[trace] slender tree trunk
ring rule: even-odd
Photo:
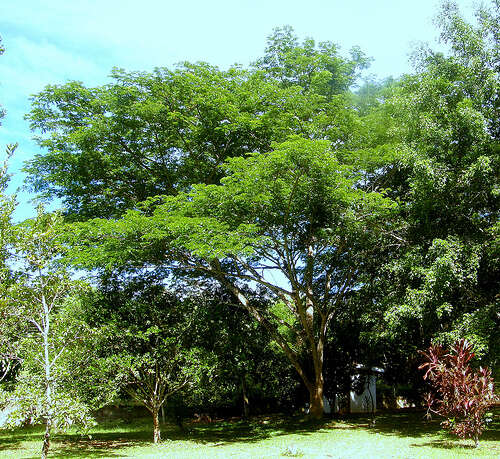
[[[152,411],[153,421],[153,442],[156,444],[160,442],[161,440],[161,435],[159,419],[159,410],[156,406]]]
[[[50,446],[50,440],[51,432],[52,420],[48,418],[46,422],[44,438],[42,448],[41,459],[46,459],[48,456],[48,454]]]
[[[50,446],[50,440],[52,424],[52,400],[51,367],[50,363],[49,346],[50,316],[49,317],[50,312],[45,299],[45,297],[42,293],[43,316],[43,329],[42,333],[43,339],[44,364],[46,391],[45,392],[47,408],[46,414],[44,439],[42,447],[41,459],[47,459]]]
[[[243,375],[241,379],[242,390],[243,404],[243,416],[248,419],[249,413],[249,400],[247,395],[245,375]]]

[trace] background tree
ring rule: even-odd
[[[298,379],[284,358],[282,351],[266,330],[257,323],[246,309],[241,307],[237,299],[225,289],[215,285],[205,287],[202,292],[195,293],[188,288],[184,301],[187,307],[193,310],[192,322],[189,328],[189,340],[213,355],[213,366],[210,373],[210,378],[200,389],[198,398],[202,405],[198,409],[217,415],[229,415],[241,414],[245,417],[267,410],[291,411],[298,401]],[[245,294],[262,309],[269,307],[265,294],[261,295],[246,290]]]
[[[95,363],[98,376],[108,381],[108,385],[119,388],[150,411],[153,419],[153,442],[157,443],[161,441],[161,434],[159,413],[173,395],[181,392],[185,396],[190,393],[197,393],[201,390],[197,386],[204,374],[209,373],[212,365],[210,353],[191,345],[187,338],[193,319],[193,312],[186,307],[179,297],[167,290],[165,286],[148,279],[129,281],[124,284],[108,277],[105,285],[101,283],[101,289],[94,292],[86,298],[83,316],[90,328],[97,329],[100,337],[98,357]]]
[[[13,230],[12,217],[16,204],[16,196],[6,193],[10,178],[8,171],[8,163],[18,144],[10,144],[6,146],[6,152],[5,159],[0,170],[0,285],[5,286],[10,285],[14,280],[12,271],[9,265],[10,253],[9,249]],[[12,379],[14,372],[18,369],[20,358],[17,345],[18,338],[24,331],[22,326],[4,315],[0,315],[0,382]],[[0,103],[0,125],[6,113]],[[5,48],[2,43],[2,38],[0,35],[0,57],[5,52]]]
[[[3,166],[0,170],[0,285],[4,288],[15,281],[11,268],[9,264],[10,258],[10,244],[12,240],[13,230],[12,215],[16,204],[15,197],[6,193],[9,180],[8,169],[8,158],[4,161]],[[18,365],[20,360],[17,350],[17,338],[22,332],[22,328],[17,322],[6,315],[2,313],[0,323],[0,382],[11,376]]]
[[[495,227],[499,219],[500,155],[498,120],[499,107],[498,24],[499,16],[498,1],[492,1],[490,9],[478,9],[476,25],[468,24],[461,16],[455,2],[443,2],[438,19],[442,41],[449,45],[449,54],[445,55],[425,48],[415,52],[416,73],[402,79],[400,83],[391,87],[384,104],[375,110],[374,119],[384,117],[386,137],[390,134],[401,154],[372,177],[372,186],[384,184],[390,196],[400,201],[401,241],[394,249],[385,266],[375,271],[371,280],[365,284],[366,294],[373,297],[380,308],[366,310],[365,321],[374,325],[378,338],[370,342],[397,351],[391,355],[400,363],[411,362],[416,370],[417,349],[427,347],[431,340],[448,345],[464,337],[474,344],[478,356],[485,362],[497,368],[500,348],[498,305],[500,266],[494,254]]]
[[[317,45],[312,38],[306,38],[301,45],[291,26],[276,27],[268,38],[264,56],[256,61],[254,67],[264,72],[266,77],[277,81],[283,87],[299,87],[305,92],[313,93],[330,98],[337,95],[346,93],[357,80],[362,70],[368,67],[370,61],[358,47],[351,48],[349,59],[341,57],[338,52],[339,46],[329,41],[322,42]]]

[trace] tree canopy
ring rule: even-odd
[[[284,141],[291,133],[313,138],[328,138],[343,146],[355,136],[351,125],[355,121],[346,92],[368,60],[359,52],[351,59],[342,58],[333,44],[322,44],[318,50],[310,39],[302,47],[297,44],[291,29],[282,36],[279,28],[270,39],[268,54],[251,69],[231,68],[225,72],[206,63],[185,63],[174,70],[159,68],[150,73],[113,69],[110,83],[98,88],[87,88],[82,82],[71,82],[64,85],[47,87],[32,98],[32,110],[27,116],[33,130],[38,133],[36,140],[45,151],[27,162],[28,182],[32,190],[45,196],[62,198],[68,214],[79,220],[94,217],[116,217],[149,197],[186,191],[194,183],[217,184],[223,175],[221,167],[226,159],[245,156],[250,153],[268,151],[273,141]],[[278,76],[295,72],[295,77]]]

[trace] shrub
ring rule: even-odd
[[[420,352],[425,358],[425,362],[418,368],[427,370],[423,378],[431,383],[432,389],[426,398],[428,409],[428,415],[435,413],[446,418],[442,423],[443,427],[461,438],[472,438],[478,447],[479,437],[484,429],[488,410],[495,401],[494,386],[490,368],[479,367],[478,371],[470,367],[469,363],[474,356],[472,345],[463,339],[456,342],[449,353],[439,345],[432,345],[427,352]]]

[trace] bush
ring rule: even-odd
[[[427,370],[423,378],[431,382],[432,390],[427,396],[428,415],[435,413],[446,418],[442,423],[443,427],[461,438],[473,438],[477,448],[487,417],[487,411],[495,403],[494,385],[490,369],[480,367],[477,371],[470,367],[469,362],[474,356],[471,344],[463,339],[456,342],[449,353],[439,345],[431,346],[427,352],[420,352],[425,358],[425,362],[418,368]]]

